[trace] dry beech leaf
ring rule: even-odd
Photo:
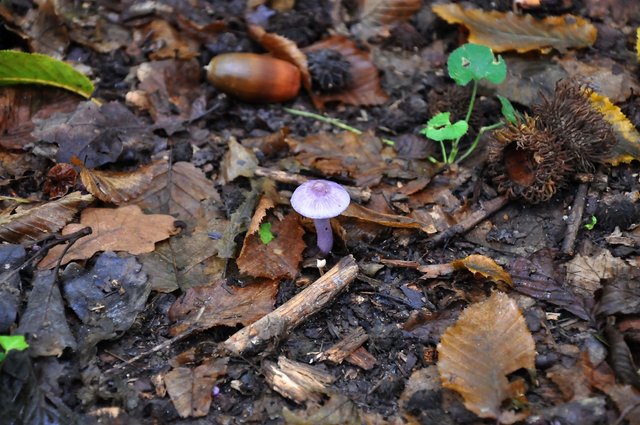
[[[433,223],[425,223],[410,217],[383,213],[372,210],[355,203],[351,203],[347,209],[341,214],[344,216],[353,218],[382,225],[383,226],[397,228],[411,228],[418,229],[428,234],[436,233],[437,231]]]
[[[552,16],[539,20],[530,15],[517,15],[512,12],[485,11],[480,9],[470,8],[465,8],[458,4],[434,4],[431,9],[441,18],[452,24],[462,24],[469,29],[469,42],[486,45],[496,52],[515,50],[520,53],[535,50],[545,51],[552,47],[562,52],[570,48],[580,48],[592,46],[597,36],[597,28],[585,19],[572,15]]]
[[[516,303],[503,293],[496,292],[486,301],[473,305],[464,310],[455,324],[445,331],[438,345],[438,367],[443,387],[454,390],[463,396],[465,407],[480,417],[498,419],[500,423],[510,424],[527,417],[526,413],[517,414],[509,411],[501,411],[501,405],[505,399],[516,396],[513,392],[513,383],[508,381],[506,375],[522,368],[534,370],[535,366],[535,346],[533,338]]]
[[[89,258],[98,251],[125,251],[134,255],[151,252],[155,249],[155,243],[168,238],[178,232],[174,225],[175,218],[168,215],[145,215],[138,206],[132,205],[116,208],[88,208],[82,211],[80,223],[69,224],[62,231],[63,235],[70,234],[88,226],[92,228],[92,234],[78,240],[65,254],[62,264],[79,259],[83,260]],[[54,267],[65,247],[58,245],[51,249],[45,258],[37,265],[42,269]]]
[[[162,172],[167,166],[167,162],[162,160],[143,166],[133,171],[122,172],[94,170],[86,168],[82,163],[72,159],[72,162],[80,167],[80,176],[81,180],[88,192],[104,202],[120,205],[129,201],[141,195],[150,185],[154,177]]]
[[[616,135],[617,142],[608,158],[604,162],[616,166],[622,163],[629,163],[635,159],[640,159],[640,133],[623,113],[620,108],[613,104],[608,98],[597,93],[593,92],[590,97],[592,106],[602,114],[607,122],[611,124]]]
[[[343,36],[337,35],[327,38],[304,49],[304,53],[325,49],[338,51],[350,64],[350,71],[352,78],[352,82],[347,89],[333,93],[317,93],[312,91],[310,95],[316,108],[323,109],[326,103],[335,101],[351,105],[363,105],[367,106],[384,104],[389,98],[383,90],[380,82],[379,71],[370,59],[370,53],[359,49],[355,42]]]
[[[177,412],[182,418],[191,417],[199,417],[206,416],[209,411],[212,399],[212,389],[219,377],[227,374],[227,368],[228,358],[209,358],[196,368],[178,367],[167,373],[164,377],[164,382],[168,393]]]
[[[267,216],[267,211],[275,207],[275,203],[274,199],[270,196],[263,195],[260,199],[257,207],[247,231],[247,236],[256,233],[259,229],[259,227],[263,220]]]
[[[272,279],[293,278],[298,274],[298,265],[301,260],[305,245],[303,238],[304,231],[300,225],[297,214],[291,213],[279,221],[273,221],[271,230],[275,238],[267,244],[263,243],[257,234],[253,233],[246,236],[240,253],[237,259],[237,264],[240,272],[247,275]]]
[[[298,47],[295,42],[281,35],[266,32],[263,28],[257,25],[249,25],[249,33],[254,39],[275,57],[289,62],[297,66],[301,73],[301,81],[306,90],[311,94],[311,77],[308,68],[307,57]]]
[[[81,208],[94,201],[95,198],[91,195],[83,195],[79,192],[74,192],[54,201],[28,209],[24,209],[14,214],[0,215],[0,240],[12,243],[34,243],[61,229],[70,221]]]
[[[478,275],[497,283],[499,282],[503,282],[513,286],[512,278],[505,270],[492,259],[483,255],[473,254],[461,259],[456,260],[451,263],[455,269],[465,269],[477,276]]]
[[[265,281],[252,284],[242,288],[227,285],[225,280],[220,280],[209,286],[205,286],[189,288],[171,307],[168,314],[170,319],[177,323],[170,328],[170,335],[175,336],[195,325],[200,330],[205,330],[217,326],[225,326],[234,327],[239,324],[248,325],[259,319],[273,310],[278,289],[278,283],[274,281]]]
[[[422,0],[359,0],[359,26],[352,30],[361,37],[366,39],[377,34],[385,35],[387,28],[392,25],[407,21],[422,7]]]
[[[170,169],[167,163],[154,178],[148,190],[143,193],[139,198],[129,202],[155,213],[164,213],[174,215],[179,219],[187,223],[190,227],[195,225],[198,220],[204,216],[205,210],[203,203],[207,201],[214,203],[220,202],[220,197],[211,180],[207,178],[201,170],[188,162],[176,162]]]
[[[158,46],[152,50],[149,56],[151,60],[171,59],[175,59],[187,60],[195,58],[199,55],[199,43],[194,40],[184,36],[184,35],[165,20],[155,19],[143,28],[142,38],[146,38],[151,42]]]
[[[307,136],[302,142],[291,138],[286,139],[297,160],[306,166],[316,168],[326,175],[342,175],[346,174],[355,179],[358,186],[363,187],[369,187],[374,186],[380,182],[383,173],[388,170],[388,166],[381,154],[382,146],[380,139],[368,133],[359,135],[349,132],[344,132],[336,134],[320,133]]]

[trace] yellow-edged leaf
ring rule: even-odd
[[[437,4],[432,6],[432,10],[441,18],[452,24],[461,24],[469,29],[469,42],[481,44],[491,47],[494,52],[501,52],[509,50],[515,50],[520,53],[535,50],[547,51],[551,47],[563,51],[571,48],[581,48],[593,45],[597,36],[597,28],[586,20],[572,15],[552,16],[539,20],[530,15],[517,15],[512,12],[485,11],[480,9],[470,8],[465,8],[458,4]]]
[[[497,283],[501,281],[513,286],[512,279],[509,273],[508,273],[492,259],[483,255],[473,254],[461,259],[456,260],[451,263],[455,269],[466,269],[475,275],[479,274],[483,277]]]
[[[516,303],[503,293],[496,292],[486,301],[473,305],[462,312],[457,322],[445,331],[438,346],[438,369],[443,387],[454,390],[462,395],[465,407],[479,416],[485,418],[497,418],[502,423],[512,423],[526,417],[526,413],[516,413],[509,411],[502,411],[501,406],[505,399],[519,395],[522,385],[516,382],[509,382],[506,376],[520,368],[533,369],[536,354],[534,340]]]
[[[594,108],[599,111],[612,126],[616,135],[617,142],[609,156],[603,161],[615,166],[621,163],[628,163],[635,159],[640,159],[640,133],[623,113],[620,108],[615,105],[606,97],[595,92],[591,94],[590,99]]]
[[[0,85],[31,84],[47,85],[57,87],[71,91],[87,98],[91,97],[94,87],[91,81],[84,75],[66,63],[42,54],[13,51],[0,51]]]

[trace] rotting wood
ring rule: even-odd
[[[267,177],[281,183],[300,185],[311,179],[297,174],[288,173],[284,171],[261,167],[257,167],[255,170],[255,175],[261,177]],[[365,202],[369,200],[371,196],[371,190],[367,188],[362,189],[357,187],[343,185],[349,194],[352,200],[360,202]]]
[[[349,355],[346,360],[350,363],[365,370],[371,370],[377,363],[376,358],[363,347],[361,346]]]
[[[504,207],[509,201],[508,197],[503,195],[492,199],[483,203],[480,209],[474,212],[458,223],[450,227],[427,241],[427,244],[432,247],[449,240],[456,235],[465,233],[470,230],[478,224],[492,215]]]
[[[320,402],[323,395],[329,393],[329,386],[336,380],[332,375],[316,366],[312,366],[298,362],[292,361],[280,355],[277,365],[268,361],[264,362],[262,369],[265,377],[271,388],[287,398],[300,404],[309,400]]]
[[[572,211],[567,221],[567,227],[561,250],[562,253],[571,256],[573,256],[575,252],[575,244],[578,232],[581,226],[586,201],[586,197],[589,185],[588,183],[580,183],[577,191],[572,208]]]
[[[358,271],[358,267],[353,256],[349,255],[341,259],[336,265],[298,294],[272,312],[253,323],[240,330],[227,339],[220,347],[223,351],[236,356],[240,356],[257,349],[267,342],[281,337],[306,320],[311,316],[321,310],[355,279]]]
[[[323,361],[327,360],[336,364],[340,364],[350,355],[364,343],[368,340],[368,336],[365,330],[361,327],[357,327],[346,335],[338,342],[317,356],[317,361]]]

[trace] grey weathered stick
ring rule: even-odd
[[[231,355],[239,356],[257,349],[266,343],[284,335],[326,306],[331,300],[354,280],[358,271],[358,267],[352,255],[350,255],[343,258],[331,269],[305,289],[275,310],[248,326],[235,333],[224,342],[220,348]]]
[[[587,193],[589,185],[588,183],[581,183],[578,188],[572,208],[572,211],[568,219],[568,223],[563,242],[561,251],[565,254],[573,256],[575,249],[575,244],[580,226],[581,225],[585,207]]]
[[[289,172],[262,167],[257,167],[255,170],[255,175],[262,177],[267,177],[282,183],[299,185],[311,179],[301,175],[288,173]],[[369,200],[371,196],[371,190],[367,188],[360,188],[352,186],[343,186],[349,193],[352,200],[361,202],[365,202]]]
[[[508,197],[504,196],[499,196],[488,201],[484,202],[481,208],[469,215],[469,216],[453,226],[436,235],[427,242],[429,246],[434,246],[446,241],[459,234],[465,233],[473,228],[479,223],[492,215],[505,206],[509,201]]]

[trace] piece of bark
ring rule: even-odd
[[[375,366],[377,362],[376,358],[363,347],[361,346],[348,356],[346,361],[365,370],[371,370]]]
[[[318,356],[317,361],[323,361],[327,360],[335,364],[340,364],[350,355],[367,341],[368,337],[367,333],[362,327],[358,327],[349,333],[338,342],[326,350]]]
[[[336,380],[333,376],[316,366],[311,366],[303,363],[292,361],[281,355],[278,360],[278,364],[268,361],[264,362],[262,369],[266,380],[272,389],[289,399],[301,404],[309,400],[316,402],[320,402],[323,395],[329,393],[329,386]]]
[[[232,355],[239,356],[249,352],[254,352],[266,343],[285,335],[294,328],[325,307],[339,293],[354,280],[358,272],[358,267],[353,256],[349,255],[341,259],[336,265],[298,294],[272,312],[253,323],[240,330],[227,339],[221,346],[222,350]]]

